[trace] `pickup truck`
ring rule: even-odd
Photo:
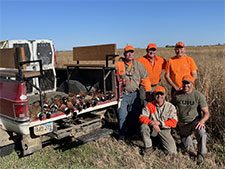
[[[55,69],[55,53],[52,41],[48,40],[36,40],[28,41],[19,40],[15,41],[4,41],[0,42],[0,133],[0,156],[4,156],[10,154],[15,148],[21,157],[42,149],[44,143],[54,140],[61,140],[64,138],[69,138],[73,141],[86,142],[112,133],[111,129],[105,128],[111,122],[116,123],[116,110],[118,105],[119,93],[119,89],[114,67],[108,67],[108,60],[115,57],[115,44],[101,45],[73,48],[73,56],[77,63],[73,64],[65,63],[65,68]],[[105,65],[95,64],[80,64],[81,59],[86,63],[87,58],[89,60],[105,60]]]

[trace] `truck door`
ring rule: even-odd
[[[37,80],[38,87],[43,91],[56,91],[56,76],[55,69],[54,65],[55,59],[54,57],[55,53],[53,45],[53,42],[49,40],[36,40],[32,42],[33,51],[35,60],[41,59],[42,61],[43,66],[44,76]],[[39,69],[37,66],[36,69]]]

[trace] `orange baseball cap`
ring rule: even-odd
[[[194,84],[195,80],[191,75],[185,75],[184,77],[183,75],[182,82],[185,81],[192,82],[190,83]]]
[[[185,47],[185,44],[182,42],[177,42],[175,46],[175,48],[181,48]]]
[[[125,45],[124,52],[130,51],[134,51],[136,49],[131,45],[127,45],[126,47]]]
[[[156,86],[154,90],[155,93],[159,92],[166,93],[166,89],[162,86]]]
[[[149,43],[147,47],[147,50],[152,48],[157,49],[157,45],[154,43]]]

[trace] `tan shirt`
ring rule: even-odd
[[[161,126],[161,128],[172,128],[176,127],[177,121],[178,120],[177,116],[177,112],[175,106],[169,102],[165,101],[165,103],[161,106],[157,106],[154,101],[149,103],[143,108],[142,113],[139,119],[141,123],[149,124],[152,120],[156,120],[160,122]]]
[[[125,84],[124,86],[124,90],[128,92],[132,92],[138,89],[139,89],[140,85],[143,85],[146,91],[150,91],[151,89],[150,81],[148,78],[148,74],[143,65],[137,61],[135,60],[133,60],[131,64],[127,64],[122,61],[117,62],[116,67],[117,73],[119,76],[121,80],[122,78]]]

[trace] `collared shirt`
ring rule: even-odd
[[[162,70],[165,69],[166,64],[166,60],[163,58],[159,56],[155,56],[154,65],[149,58],[145,55],[146,56],[143,56],[137,59],[137,60],[143,64],[148,73],[148,76],[152,85],[156,85],[160,82],[160,78],[162,73]]]
[[[132,92],[138,90],[141,84],[144,87],[145,91],[150,91],[151,89],[151,84],[148,78],[148,75],[143,65],[135,60],[134,60],[129,64],[125,63],[122,61],[118,61],[116,64],[116,68],[119,78],[123,80],[125,84],[124,86],[124,90],[128,92]]]
[[[197,67],[195,63],[195,62],[192,57],[187,56],[183,56],[179,57],[175,56],[171,58],[170,58],[167,63],[166,65],[166,69],[165,69],[167,73],[169,73],[171,79],[177,86],[182,87],[182,78],[186,75],[192,75],[193,70],[194,71],[197,71]]]

